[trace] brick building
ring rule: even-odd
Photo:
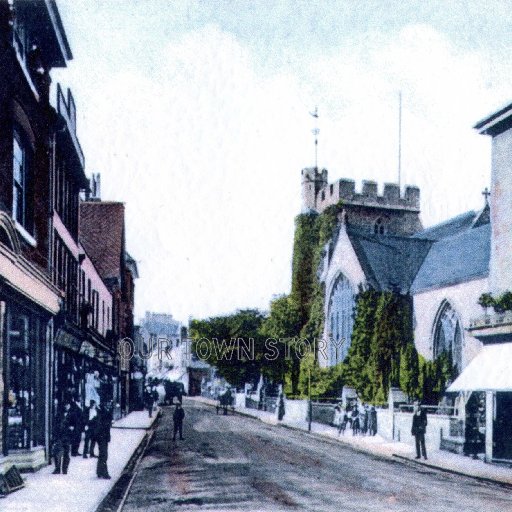
[[[136,261],[126,252],[125,233],[125,206],[122,202],[102,201],[96,196],[80,203],[80,240],[112,295],[112,329],[111,336],[113,340],[127,338],[134,339],[134,281],[138,277]],[[130,400],[129,396],[130,382],[130,360],[118,358],[120,377],[120,403],[122,411],[128,411]]]

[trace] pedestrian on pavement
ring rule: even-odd
[[[368,427],[369,433],[371,436],[375,436],[377,432],[377,412],[375,406],[372,405],[369,412],[369,420]]]
[[[352,415],[351,417],[352,410],[352,406],[347,403],[345,410],[345,416],[347,419],[347,424],[351,429],[352,427]]]
[[[154,404],[154,394],[151,388],[147,386],[145,393],[145,403],[148,410],[148,413],[150,419],[152,416]]]
[[[109,403],[101,405],[98,411],[98,426],[96,436],[99,451],[98,455],[97,468],[96,470],[98,478],[109,479],[111,478],[109,474],[107,465],[108,455],[108,444],[111,439],[111,433],[110,433],[112,422],[112,407]]]
[[[179,436],[180,440],[183,440],[182,429],[183,431],[183,422],[185,415],[182,405],[178,403],[175,410],[173,414],[173,420],[174,426],[173,437],[173,441],[177,440],[176,439],[176,435],[179,431]]]
[[[96,457],[94,454],[94,448],[97,442],[96,438],[98,429],[98,412],[95,400],[91,400],[89,407],[86,407],[84,413],[85,435],[83,451],[83,458]]]
[[[369,410],[367,405],[363,403],[361,408],[360,415],[360,425],[361,433],[362,435],[366,435],[368,430],[368,422]]]
[[[334,406],[334,415],[332,425],[337,428],[339,429],[340,426],[342,421],[342,414],[341,409],[339,405]]]
[[[73,421],[75,426],[72,437],[71,446],[71,456],[79,456],[79,447],[81,442],[83,429],[84,428],[83,421],[83,411],[80,402],[75,399],[71,402],[70,413],[73,417]]]
[[[413,417],[411,433],[415,438],[416,444],[416,459],[420,459],[422,454],[426,461],[427,457],[425,442],[425,436],[427,424],[427,415],[425,410],[421,408],[420,402],[417,399],[414,403]]]
[[[56,415],[54,426],[54,442],[53,447],[55,466],[54,474],[67,473],[70,461],[70,449],[73,438],[74,431],[76,427],[76,416],[71,413],[71,403],[67,402],[62,410]]]
[[[355,435],[359,434],[360,428],[360,421],[359,414],[358,405],[356,404],[353,409],[351,414],[351,418],[353,435]]]

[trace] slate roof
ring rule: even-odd
[[[452,285],[488,275],[489,269],[491,238],[491,225],[489,223],[470,229],[451,237],[447,237],[433,243],[411,287],[411,291],[415,293],[433,288]]]
[[[480,216],[474,211],[469,211],[444,222],[428,228],[411,236],[414,238],[419,239],[438,240],[447,237],[453,236],[464,231],[471,229],[475,220]]]
[[[120,279],[121,273],[121,261],[124,254],[124,204],[120,202],[98,201],[86,201],[80,203],[79,237],[82,244],[101,276],[105,280],[115,278]]]
[[[348,235],[363,270],[370,285],[377,290],[397,290],[405,294],[409,290],[413,281],[430,249],[432,242],[427,240],[396,236],[386,235],[366,234],[355,231],[348,231]]]

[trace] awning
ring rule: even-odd
[[[459,377],[448,387],[447,392],[480,391],[512,391],[512,343],[505,343],[485,346],[463,371]]]

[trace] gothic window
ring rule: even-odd
[[[337,278],[331,292],[328,305],[329,309],[328,320],[329,318],[329,337],[333,340],[328,342],[329,350],[329,364],[334,365],[344,360],[347,354],[350,343],[353,326],[353,311],[355,304],[353,291],[349,281],[342,273]]]
[[[459,317],[453,308],[448,302],[444,302],[441,307],[438,314],[434,332],[434,336],[433,355],[435,359],[443,353],[451,352],[453,364],[457,369],[459,373],[462,368],[462,329]]]
[[[378,218],[375,223],[374,226],[374,233],[377,234],[385,234],[385,227],[382,218]]]

